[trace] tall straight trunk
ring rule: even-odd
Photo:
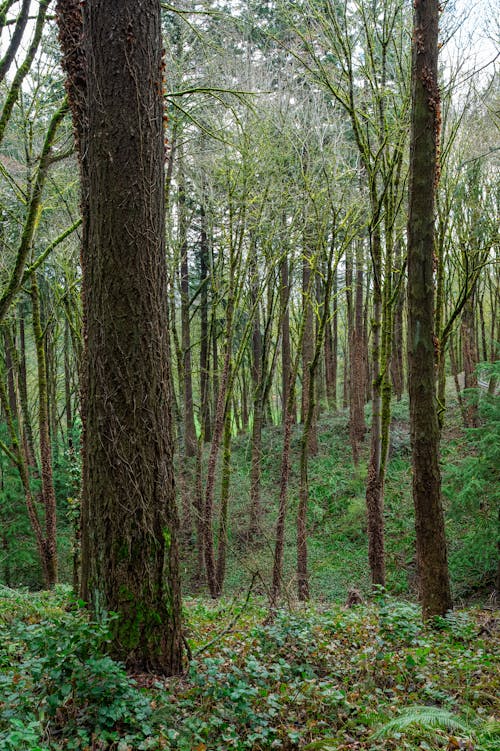
[[[476,368],[478,361],[478,354],[475,335],[475,318],[474,313],[476,296],[473,291],[467,300],[462,311],[461,323],[462,356],[464,375],[464,389],[477,389],[478,384],[477,379]],[[464,413],[464,418],[466,427],[477,427],[478,423],[478,414],[477,403],[469,394],[465,398],[467,403]]]
[[[338,267],[336,267],[333,283],[333,291],[332,295],[333,303],[332,330],[333,328],[332,343],[332,383],[331,406],[335,412],[337,409],[337,392],[338,370],[338,312],[339,308],[338,295]]]
[[[311,391],[309,387],[310,375],[310,365],[313,359],[314,347],[314,316],[312,296],[314,287],[313,283],[314,279],[311,264],[312,261],[310,253],[304,252],[304,258],[302,266],[302,314],[304,318],[304,335],[302,341],[302,388],[301,411],[301,421],[304,425],[307,415]],[[309,429],[309,447],[311,454],[317,453],[317,437],[313,418],[312,422]]]
[[[350,245],[346,248],[345,263],[345,286],[346,308],[346,327],[344,357],[344,393],[343,404],[344,408],[351,407],[350,401],[351,377],[352,342],[354,323],[353,294],[353,263],[352,246]]]
[[[484,306],[484,299],[485,291],[483,290],[480,296],[478,310],[480,331],[481,343],[481,358],[484,362],[488,360],[488,352],[486,330],[486,320]]]
[[[249,423],[249,416],[248,393],[248,389],[246,369],[243,366],[241,374],[241,393],[242,403],[241,410],[242,432],[247,432]]]
[[[465,421],[465,405],[462,393],[462,391],[459,379],[459,374],[456,357],[456,353],[454,340],[454,336],[452,333],[449,338],[449,354],[451,371],[453,378],[458,401],[463,420]]]
[[[220,596],[222,594],[226,570],[227,545],[228,541],[228,515],[231,467],[231,440],[232,436],[231,425],[231,411],[228,406],[225,417],[223,443],[221,479],[221,496],[219,514],[218,543],[216,571],[217,594]]]
[[[306,205],[304,209],[303,249],[302,272],[302,314],[304,322],[304,333],[301,346],[302,352],[302,386],[301,409],[301,423],[305,424],[309,406],[309,401],[314,392],[309,389],[310,368],[314,355],[314,306],[316,275],[315,262],[316,226],[311,215],[313,207]],[[309,451],[311,455],[316,454],[318,449],[317,434],[317,410],[315,408],[308,431]],[[302,157],[304,177],[308,181],[308,165],[309,155],[305,147]]]
[[[230,378],[232,338],[231,329],[232,313],[229,309],[227,323],[227,335],[223,369],[221,375],[216,409],[214,417],[213,434],[208,463],[203,515],[204,556],[208,587],[212,597],[218,597],[220,593],[218,588],[213,533],[213,512],[217,461],[223,435],[225,409],[228,398],[228,390]]]
[[[226,303],[225,330],[225,346],[223,366],[220,378],[216,378],[217,356],[217,338],[215,332],[215,310],[213,310],[213,338],[214,372],[213,384],[218,386],[217,398],[214,413],[212,441],[208,461],[203,514],[204,559],[208,586],[211,596],[215,598],[220,594],[218,589],[213,528],[214,499],[217,462],[223,437],[224,421],[227,406],[230,402],[232,397],[231,388],[233,321],[235,298],[234,279],[235,265],[234,249],[231,245],[229,264],[228,292]]]
[[[213,438],[214,425],[216,418],[219,390],[219,372],[218,329],[216,307],[214,303],[212,303],[211,320],[210,328],[211,332],[212,354],[212,427],[211,429]]]
[[[53,582],[53,563],[50,558],[50,550],[39,516],[37,507],[33,497],[30,483],[29,468],[23,448],[19,443],[13,417],[11,413],[7,392],[2,378],[0,381],[0,404],[5,416],[11,445],[11,449],[8,453],[13,463],[17,468],[23,489],[28,517],[34,536],[42,568],[44,582],[49,589]]]
[[[391,374],[394,393],[398,401],[400,401],[404,391],[403,341],[403,322],[404,300],[404,282],[401,281],[400,277],[402,273],[401,242],[397,241],[395,247],[394,270],[394,287],[399,286],[395,303],[393,325],[393,349],[391,361]]]
[[[334,394],[335,390],[334,386],[333,369],[333,341],[332,326],[330,321],[328,321],[325,332],[324,353],[325,394],[329,409],[335,410],[335,401]]]
[[[119,616],[112,628],[111,652],[132,668],[172,674],[182,670],[181,604],[178,565],[171,408],[172,391],[170,367],[168,303],[164,240],[164,172],[162,48],[159,0],[88,0],[81,11],[72,4],[58,3],[63,22],[78,21],[76,12],[83,12],[86,97],[84,139],[80,153],[83,179],[84,242],[82,251],[83,297],[86,342],[82,400],[83,436],[82,595],[90,601],[95,614],[114,610]],[[74,82],[71,76],[71,60],[66,59],[69,88]],[[73,115],[78,126],[78,108],[72,106]],[[64,56],[76,51],[63,45]]]
[[[370,450],[366,496],[368,531],[368,553],[372,584],[385,586],[384,520],[383,515],[383,503],[382,444],[382,377],[380,365],[381,358],[382,318],[382,248],[379,225],[371,228],[370,237],[374,276],[372,323],[371,329],[372,337],[371,362],[372,394],[372,416]]]
[[[66,430],[66,440],[69,451],[73,451],[73,417],[72,400],[71,377],[70,348],[70,328],[68,319],[65,317],[64,326],[64,382],[65,404]]]
[[[335,412],[337,409],[337,379],[338,357],[338,304],[337,300],[338,282],[338,273],[336,268],[334,276],[332,290],[333,310],[331,320],[326,320],[324,351],[325,365],[326,391],[329,408]]]
[[[188,225],[184,179],[182,171],[182,165],[180,165],[178,178],[179,182],[178,195],[180,255],[181,305],[181,337],[182,359],[182,379],[184,438],[184,453],[187,458],[191,458],[197,455],[197,441],[194,417],[191,358],[191,344],[190,321],[188,251],[188,241],[187,237]]]
[[[290,456],[292,429],[294,422],[295,385],[297,373],[298,358],[296,358],[296,366],[290,370],[290,382],[288,392],[288,399],[285,409],[283,432],[283,441],[281,459],[278,515],[276,525],[274,554],[269,606],[271,610],[276,609],[282,589],[284,548],[285,542],[285,524],[288,505],[288,487],[290,471]]]
[[[28,468],[36,477],[38,473],[32,424],[28,401],[26,358],[25,315],[25,305],[20,306],[19,327],[19,342],[18,375],[19,399],[21,410],[23,429],[22,435],[25,454]],[[13,349],[14,357],[17,351]]]
[[[260,493],[261,479],[262,439],[264,385],[263,380],[262,355],[262,340],[260,314],[260,308],[258,300],[258,288],[259,282],[257,269],[254,262],[253,269],[252,292],[251,300],[254,313],[252,332],[252,357],[251,368],[253,395],[253,416],[251,450],[250,489],[250,509],[248,535],[248,539],[252,540],[258,533],[260,525],[261,507]]]
[[[329,313],[333,276],[336,271],[336,263],[333,269],[334,246],[332,244],[327,262],[324,296],[320,317],[318,323],[312,358],[309,367],[310,372],[308,381],[309,393],[307,403],[308,409],[305,419],[301,441],[300,465],[299,500],[297,515],[297,583],[299,600],[304,601],[309,598],[309,588],[307,538],[307,513],[309,498],[308,467],[310,447],[309,434],[314,417],[315,407],[314,401],[315,381],[320,357],[324,342],[325,329]],[[303,336],[306,332],[304,326]]]
[[[412,109],[409,190],[408,247],[408,341],[410,424],[413,470],[413,495],[415,511],[417,563],[420,593],[424,619],[445,614],[452,606],[448,569],[439,462],[439,428],[435,387],[434,310],[433,266],[434,262],[434,195],[439,176],[438,149],[440,134],[440,96],[437,80],[439,0],[415,3],[412,60]]]
[[[43,328],[42,328],[39,291],[35,271],[31,277],[31,293],[33,326],[37,363],[38,397],[38,422],[43,506],[45,514],[45,537],[47,572],[47,583],[50,588],[57,582],[58,572],[57,547],[57,520],[55,492],[53,479],[52,456],[49,421],[49,399]]]
[[[290,296],[289,267],[288,257],[284,255],[281,262],[280,271],[280,307],[282,346],[281,353],[282,375],[282,405],[283,425],[285,422],[289,393],[291,382],[290,378],[291,372],[291,359],[290,326],[289,301]],[[292,423],[295,423],[295,401],[290,406],[291,417]]]
[[[349,430],[354,464],[358,465],[360,449],[366,430],[364,411],[365,395],[364,331],[363,322],[363,293],[364,263],[362,242],[358,241],[356,248],[356,265],[353,320],[350,337],[350,388],[349,392],[350,404],[350,411]]]
[[[196,556],[197,564],[195,577],[197,584],[201,584],[204,572],[204,523],[203,525],[204,511],[203,480],[203,442],[200,440],[196,463],[195,502],[194,501],[196,537]]]
[[[207,218],[203,202],[200,207],[200,220],[199,267],[201,288],[200,293],[200,378],[201,424],[203,440],[207,442],[211,441],[210,394],[210,369],[209,358],[210,344],[208,324],[208,286],[209,282],[208,265],[209,253],[207,227]]]
[[[8,394],[10,409],[14,419],[18,420],[17,409],[17,396],[16,389],[13,350],[15,346],[15,341],[11,330],[7,331],[5,323],[3,329],[3,338],[5,357],[5,361],[7,380]]]

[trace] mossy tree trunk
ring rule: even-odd
[[[42,325],[39,290],[37,281],[36,272],[32,272],[31,283],[32,317],[36,353],[38,390],[38,418],[42,495],[45,518],[45,548],[47,572],[46,581],[48,588],[52,587],[56,584],[58,575],[57,544],[56,534],[57,527],[56,501],[53,477],[51,435],[50,430],[49,397],[48,378],[44,331]]]
[[[120,4],[107,0],[91,0],[83,6],[83,47],[87,64],[86,74],[88,131],[81,155],[88,188],[82,199],[85,227],[82,254],[86,349],[84,361],[82,407],[84,422],[83,467],[82,594],[89,599],[95,615],[114,610],[119,616],[113,628],[111,652],[133,668],[175,674],[182,670],[181,609],[173,467],[168,302],[164,239],[164,174],[162,49],[159,0],[125,0]]]
[[[437,81],[439,3],[435,0],[418,0],[415,4],[414,21],[412,75],[412,112],[409,193],[408,246],[408,332],[410,423],[413,467],[413,494],[415,510],[417,560],[420,593],[424,618],[442,615],[452,607],[449,581],[444,523],[441,495],[441,480],[438,456],[440,435],[435,388],[434,305],[434,195],[439,176],[438,151],[440,124],[440,96]]]

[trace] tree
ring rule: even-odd
[[[84,426],[82,520],[82,596],[89,601],[95,614],[111,610],[119,614],[113,629],[112,652],[131,666],[173,675],[182,669],[182,644],[170,405],[171,396],[164,233],[164,164],[160,3],[156,0],[126,0],[118,6],[110,0],[91,0],[83,9],[84,46],[87,82],[86,143],[81,155],[89,189],[83,196],[83,215],[88,219],[82,252],[85,341],[82,404]]]
[[[441,481],[438,457],[440,435],[435,388],[434,309],[433,267],[434,263],[434,196],[439,178],[440,96],[437,80],[439,3],[435,0],[418,0],[415,5],[414,18],[412,76],[412,106],[409,190],[408,245],[408,332],[410,425],[413,467],[413,494],[415,511],[417,561],[420,593],[424,618],[445,614],[452,606],[448,572],[446,543],[441,495]]]

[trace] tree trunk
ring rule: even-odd
[[[223,442],[222,468],[221,475],[221,495],[219,519],[218,542],[216,573],[217,593],[219,597],[222,593],[226,570],[226,562],[228,535],[228,514],[231,466],[231,411],[229,406],[225,418]]]
[[[281,262],[280,273],[280,302],[282,345],[281,355],[282,367],[282,414],[283,426],[285,423],[290,385],[291,361],[290,328],[289,299],[290,295],[289,280],[289,271],[288,258],[285,254]],[[296,416],[295,402],[290,406],[292,424],[296,421]]]
[[[260,309],[258,299],[258,280],[256,264],[253,264],[252,297],[251,301],[254,312],[252,335],[252,360],[251,367],[253,394],[253,415],[251,453],[250,486],[250,513],[248,533],[248,541],[252,540],[258,533],[260,525],[260,518],[261,514],[260,501],[262,441],[263,407],[263,392],[264,388],[262,366],[262,338],[260,325]]]
[[[201,290],[200,295],[200,377],[201,423],[203,440],[208,443],[211,439],[210,392],[209,338],[208,321],[208,286],[209,282],[208,265],[209,253],[207,229],[207,219],[203,203],[200,207],[200,220],[201,224],[199,250],[199,265]]]
[[[403,272],[401,268],[401,242],[397,240],[395,250],[395,255],[394,288],[399,284],[394,310],[393,329],[393,342],[391,364],[391,372],[393,388],[397,401],[401,400],[404,390],[403,344],[403,322],[404,300],[404,283],[400,278]]]
[[[191,358],[191,344],[189,298],[188,242],[187,240],[188,222],[186,214],[186,201],[184,179],[180,165],[178,178],[179,182],[178,197],[179,221],[181,299],[181,334],[183,391],[184,453],[188,459],[197,456],[197,441],[194,417]]]
[[[478,361],[478,357],[475,334],[474,318],[475,296],[474,291],[472,291],[464,306],[461,319],[462,358],[463,362],[464,376],[464,389],[477,389],[478,384],[477,381],[476,368]],[[477,427],[478,423],[478,412],[476,399],[470,393],[465,395],[465,405],[464,418],[466,427]]]
[[[365,347],[363,319],[363,245],[359,240],[356,246],[356,267],[353,322],[351,329],[349,352],[350,350],[350,387],[349,391],[350,409],[349,431],[354,464],[358,464],[360,456],[360,449],[366,430],[364,411],[365,397],[365,372],[364,351]]]
[[[41,320],[40,302],[39,291],[35,271],[31,277],[32,316],[37,362],[38,390],[38,422],[43,506],[45,513],[45,538],[47,573],[47,583],[49,587],[53,587],[57,581],[58,572],[57,549],[57,525],[56,502],[53,479],[52,462],[52,455],[49,422],[49,401],[47,375],[47,368],[45,355],[44,336]]]
[[[372,247],[372,255],[374,275],[372,326],[371,374],[372,380],[372,417],[370,451],[366,497],[368,532],[368,553],[372,584],[385,586],[385,564],[383,502],[384,484],[382,448],[382,377],[380,365],[381,360],[382,300],[381,275],[382,269],[382,255],[380,227],[372,227],[370,240]]]
[[[421,600],[424,620],[435,615],[444,615],[452,606],[448,572],[444,519],[441,498],[441,481],[438,455],[440,434],[435,390],[434,305],[433,267],[434,261],[434,195],[439,176],[438,153],[440,118],[440,96],[437,81],[438,35],[439,4],[437,0],[415,3],[414,10],[413,57],[412,64],[412,112],[409,191],[408,246],[408,350],[409,372],[410,420],[413,469],[413,494],[415,510],[417,562]]]
[[[82,406],[85,427],[83,450],[83,486],[82,595],[90,599],[94,614],[115,610],[119,616],[112,629],[111,652],[131,668],[173,674],[182,671],[181,609],[174,482],[167,282],[164,243],[164,174],[162,48],[159,0],[89,0],[83,8],[88,77],[88,139],[82,156],[88,180],[88,225],[82,255],[86,346]]]
[[[25,329],[24,310],[19,319],[19,338],[20,348],[19,352],[18,375],[19,397],[20,404],[23,421],[23,440],[28,468],[36,477],[39,474],[36,457],[32,423],[29,409],[27,383],[26,356],[26,344]]]

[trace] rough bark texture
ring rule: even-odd
[[[120,614],[113,631],[112,652],[131,667],[172,674],[182,670],[182,644],[174,485],[166,270],[164,247],[164,165],[160,4],[158,0],[90,0],[83,8],[84,48],[88,65],[88,140],[83,158],[88,177],[88,224],[83,254],[83,278],[86,348],[83,403],[85,434],[83,453],[84,467],[82,565],[82,592],[89,598],[96,614],[108,609]]]
[[[412,80],[412,115],[409,194],[408,245],[408,333],[410,420],[413,467],[413,494],[415,509],[417,559],[420,592],[424,618],[445,614],[452,606],[448,573],[446,544],[441,496],[441,480],[438,460],[439,432],[435,386],[433,255],[434,251],[434,194],[438,176],[438,156],[440,105],[437,78],[438,25],[439,7],[438,0],[416,0],[414,18]]]

